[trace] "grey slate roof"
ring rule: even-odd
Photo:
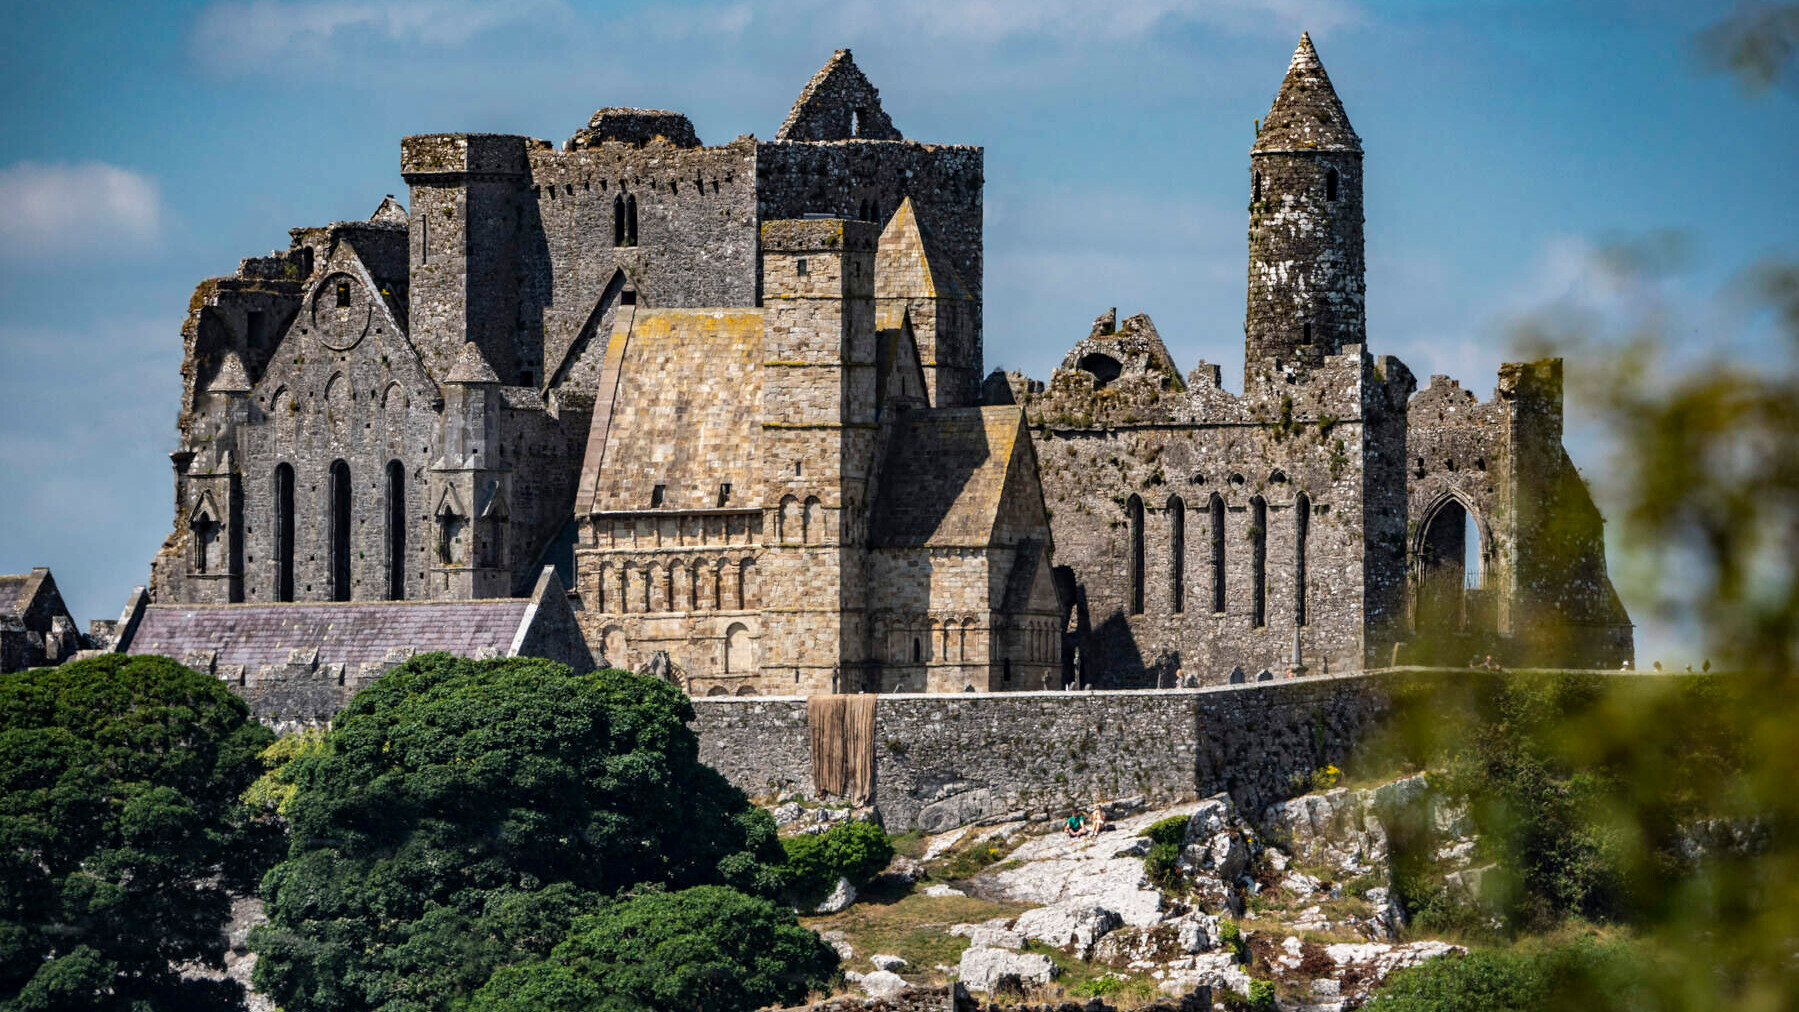
[[[28,586],[33,574],[17,574],[15,575],[0,575],[0,615],[17,615],[29,604]]]
[[[286,663],[292,650],[317,648],[319,665],[381,663],[396,646],[421,652],[444,651],[468,657],[487,649],[503,656],[509,650],[532,602],[524,597],[470,601],[323,602],[221,605],[152,604],[148,608],[126,651],[131,654],[156,654],[179,659],[191,653],[215,652],[217,665],[242,665],[250,671]]]

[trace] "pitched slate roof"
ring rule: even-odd
[[[715,509],[721,483],[733,485],[732,507],[754,506],[759,474],[757,466],[762,430],[763,316],[757,309],[637,309],[630,320],[628,336],[614,335],[617,359],[616,384],[609,392],[604,378],[595,407],[579,502],[592,512],[649,510],[654,486],[664,486],[663,506],[670,509]],[[615,348],[609,347],[608,372]]]
[[[0,575],[0,615],[20,615],[30,604],[33,594],[33,582],[37,574],[22,574]]]
[[[1362,151],[1360,142],[1309,37],[1306,33],[1300,40],[1279,91],[1257,136],[1252,152],[1308,150]]]
[[[504,656],[511,647],[532,602],[522,597],[471,601],[321,602],[218,605],[150,604],[125,652],[135,655],[155,654],[180,659],[191,654],[214,652],[217,665],[242,665],[249,671],[288,662],[291,651],[317,649],[319,665],[382,662],[394,647],[424,652],[443,651],[468,657],[487,650]]]
[[[876,257],[876,298],[901,298],[928,297],[965,300],[969,298],[968,290],[947,257],[938,252],[927,229],[920,220],[911,197],[906,196],[880,236]]]
[[[876,507],[871,541],[878,547],[939,546],[984,547],[992,543],[1009,477],[1013,471],[1023,431],[1022,411],[1014,405],[920,410],[909,413],[893,435]]]

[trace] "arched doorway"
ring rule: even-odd
[[[1485,543],[1478,519],[1457,496],[1445,496],[1428,510],[1419,528],[1414,549],[1414,628],[1429,644],[1431,637],[1446,637],[1482,631],[1484,616],[1480,607],[1486,580]]]

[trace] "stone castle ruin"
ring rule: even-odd
[[[198,286],[186,323],[174,525],[119,649],[208,657],[247,655],[239,640],[320,602],[288,648],[344,683],[344,658],[404,656],[421,615],[397,606],[531,600],[523,614],[490,609],[491,651],[575,657],[662,673],[698,696],[1152,686],[1233,681],[1262,669],[1359,669],[1445,650],[1493,653],[1510,662],[1614,667],[1631,654],[1631,626],[1606,576],[1599,516],[1561,446],[1560,362],[1506,365],[1491,403],[1438,376],[1421,394],[1403,363],[1365,350],[1361,147],[1308,39],[1303,39],[1252,151],[1245,391],[1221,390],[1215,365],[1180,373],[1148,318],[1103,315],[1046,384],[982,369],[982,149],[905,140],[845,49],[805,86],[775,138],[705,147],[680,113],[606,107],[562,145],[515,135],[431,134],[401,141],[409,208],[388,197],[368,220],[292,230],[290,247]],[[297,677],[293,662],[236,671],[238,682]]]

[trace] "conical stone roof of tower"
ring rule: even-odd
[[[1361,152],[1361,144],[1308,35],[1303,33],[1278,93],[1258,133],[1252,152],[1311,150]]]

